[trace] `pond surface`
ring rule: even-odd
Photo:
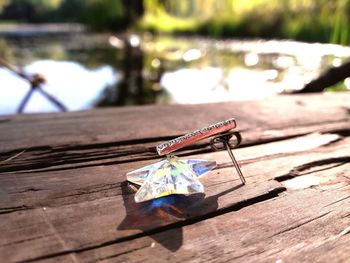
[[[67,36],[0,38],[0,55],[10,63],[19,67],[28,75],[39,73],[45,77],[47,83],[41,87],[61,102],[70,110],[80,110],[94,107],[151,104],[192,103],[203,103],[227,101],[260,99],[277,93],[301,89],[304,85],[331,66],[337,66],[350,57],[350,48],[328,44],[311,44],[289,41],[263,41],[219,40],[196,38],[139,36],[135,35],[121,36],[102,34],[96,35],[78,34]],[[0,114],[15,114],[19,105],[30,89],[29,83],[8,70],[0,67],[0,86],[2,90],[0,98]],[[39,92],[35,91],[25,105],[24,112],[41,112],[60,111]],[[350,89],[350,82],[348,78],[344,83]]]

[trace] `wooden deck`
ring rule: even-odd
[[[350,92],[336,94],[281,96],[254,102],[239,102],[199,105],[149,106],[105,109],[59,114],[5,116],[0,119],[0,262],[9,262],[187,262],[350,262]],[[164,207],[151,209],[147,204],[136,205],[133,200],[134,194],[125,181],[126,172],[157,161],[154,145],[174,137],[231,117],[235,117],[243,137],[243,146],[233,151],[248,182],[242,186],[226,152],[212,152],[206,140],[177,153],[181,156],[214,160],[220,165],[201,180],[207,190],[205,198],[178,198],[177,202]]]

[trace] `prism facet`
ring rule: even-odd
[[[152,172],[156,170],[165,162],[167,162],[167,160],[162,160],[162,161],[146,166],[136,170],[130,172],[126,174],[127,180],[138,185],[142,185]]]
[[[142,185],[152,172],[158,169],[166,162],[170,162],[174,163],[176,161],[174,160],[179,160],[179,158],[174,156],[171,156],[166,159],[150,165],[141,168],[130,172],[126,174],[127,178],[127,180],[133,183],[138,185]],[[210,171],[216,167],[216,163],[215,161],[211,161],[196,159],[191,159],[187,160],[180,160],[183,164],[183,162],[190,166],[194,173],[195,173],[196,177],[200,177],[206,173]]]
[[[127,180],[134,183],[142,185],[135,195],[135,200],[137,203],[173,194],[182,194],[187,195],[204,192],[204,187],[197,178],[213,169],[216,165],[216,161],[194,160],[182,160],[176,157],[170,157],[165,160],[159,162],[142,168],[131,172],[127,174]]]

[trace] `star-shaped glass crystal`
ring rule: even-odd
[[[135,195],[135,200],[137,203],[173,194],[181,194],[188,195],[198,193],[204,193],[204,188],[198,178],[216,167],[216,161],[196,160],[182,160],[175,156],[171,156],[166,159],[151,165],[146,166],[128,173],[127,176],[127,180],[141,186]]]

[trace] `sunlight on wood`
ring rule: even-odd
[[[273,142],[265,145],[269,145],[264,152],[263,155],[266,156],[285,153],[300,152],[314,149],[323,146],[340,139],[340,136],[337,134],[326,134],[314,133],[309,135],[304,136],[293,139],[285,140],[277,142]],[[242,159],[248,159],[261,157],[263,153],[259,152],[255,156],[253,155],[247,156]]]
[[[304,175],[306,176],[302,176],[291,179],[286,181],[282,183],[287,189],[292,190],[303,189],[322,184],[327,182],[336,177],[334,176],[326,176],[328,177],[313,175]]]

